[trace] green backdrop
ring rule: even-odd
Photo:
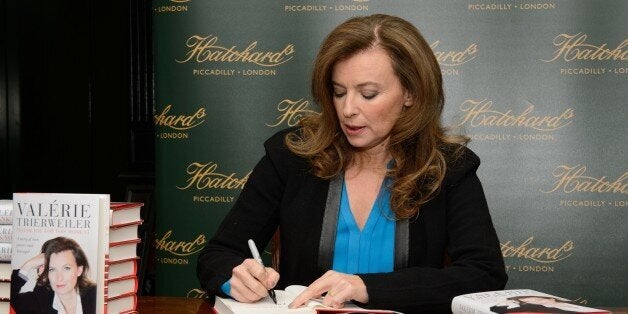
[[[199,298],[203,295],[195,275],[197,253],[212,234],[240,192],[252,168],[263,154],[262,141],[278,130],[295,124],[301,116],[318,110],[309,93],[309,77],[312,60],[325,34],[350,16],[382,13],[398,15],[412,21],[422,32],[436,53],[443,71],[447,101],[444,122],[472,138],[470,146],[483,160],[479,171],[502,247],[510,279],[507,288],[530,288],[570,298],[594,306],[628,306],[627,230],[628,212],[626,153],[628,74],[628,2],[620,0],[512,1],[323,0],[301,1],[246,1],[154,0],[155,110],[157,162],[157,294]]]

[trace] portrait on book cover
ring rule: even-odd
[[[584,313],[591,309],[574,304],[569,300],[556,297],[546,296],[515,296],[499,302],[490,308],[492,312],[501,314],[502,313]]]
[[[10,299],[11,305],[17,313],[26,312],[49,313],[81,313],[95,313],[96,305],[96,285],[90,278],[90,266],[97,261],[90,261],[79,243],[72,238],[59,236],[49,239],[43,242],[39,250],[24,262],[21,267],[14,269],[11,278],[11,295]]]

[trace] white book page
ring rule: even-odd
[[[287,286],[285,290],[275,290],[277,301],[276,305],[269,296],[253,303],[242,303],[232,299],[227,299],[217,298],[216,303],[221,302],[229,308],[233,312],[239,314],[263,314],[270,313],[274,314],[281,313],[316,313],[313,309],[318,308],[333,309],[325,305],[324,306],[322,299],[312,299],[305,304],[306,305],[296,309],[288,309],[288,305],[302,292],[308,287],[297,285]],[[350,302],[345,302],[344,306],[341,310],[364,311],[370,311],[357,306]],[[220,307],[217,303],[217,308],[221,314]]]

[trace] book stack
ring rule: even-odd
[[[14,290],[8,289],[11,313],[46,313],[56,311],[63,305],[53,301],[80,295],[83,313],[137,313],[138,267],[137,246],[140,241],[138,237],[138,227],[142,222],[140,214],[142,203],[110,203],[108,194],[14,193],[12,208],[12,254],[9,258],[11,263],[4,272],[0,267],[0,275],[6,273]],[[68,284],[73,284],[75,289],[67,289]],[[60,275],[60,269],[67,271]],[[80,294],[73,295],[80,289]]]
[[[136,311],[137,303],[137,293],[139,280],[137,275],[138,265],[137,246],[140,241],[138,237],[138,229],[142,222],[140,214],[142,203],[113,202],[110,204],[109,253],[108,266],[106,272],[106,287],[107,313],[131,313]]]
[[[12,224],[12,208],[13,210],[12,200],[0,200],[0,313],[9,313],[10,286],[11,268],[10,262],[11,260]]]

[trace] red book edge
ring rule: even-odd
[[[134,279],[134,280],[136,283],[136,290],[137,288],[137,283],[138,279],[136,275],[128,275],[126,276],[120,277],[118,278],[108,279],[107,282],[108,283],[119,281],[127,280],[130,279]]]
[[[139,280],[138,280],[137,276],[133,275],[129,275],[129,276],[122,277],[109,280],[106,284],[105,284],[107,288],[106,287],[107,291],[110,283],[118,281],[127,280],[131,279],[134,281],[134,285],[133,290],[123,294],[122,295],[136,294],[138,289]],[[119,297],[121,296],[117,296],[113,297],[110,298],[108,297],[107,296],[106,300],[111,300]]]
[[[132,308],[135,310],[130,310],[121,313],[134,313],[138,312],[135,309],[137,308],[137,297],[136,293],[127,293],[114,297],[110,298],[106,298],[104,308],[106,314],[107,312],[107,303],[110,301],[114,300],[131,296],[133,297],[133,304]],[[16,314],[13,312],[9,313],[12,314]]]
[[[119,263],[125,262],[133,260],[135,261],[135,265],[137,265],[137,262],[140,258],[136,256],[137,257],[133,257],[119,260],[114,261],[110,261],[109,264],[110,265],[114,264]]]
[[[131,243],[140,243],[141,241],[142,240],[138,238],[130,240],[122,241],[121,241],[109,243],[109,247],[111,247],[123,245]]]
[[[124,227],[131,225],[141,225],[143,222],[143,220],[141,219],[136,221],[131,222],[118,224],[110,225],[110,229],[116,229]]]
[[[105,301],[109,301],[114,300],[131,296],[133,296],[135,305],[137,304],[137,294],[134,292],[129,292],[131,293],[126,293],[121,295],[105,299],[107,300]]]
[[[144,206],[144,204],[139,202],[110,202],[110,209],[113,210],[120,210],[130,208],[139,207]]]

